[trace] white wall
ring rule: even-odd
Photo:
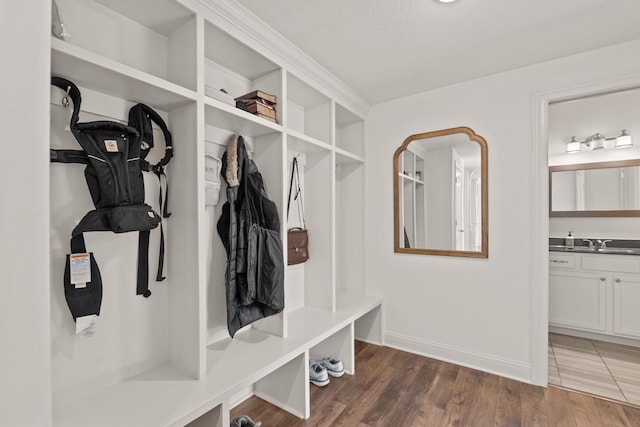
[[[8,426],[44,426],[50,424],[51,415],[49,355],[50,351],[49,326],[49,227],[49,191],[48,184],[49,162],[48,144],[49,50],[51,5],[49,0],[35,0],[26,2],[0,2],[0,15],[2,64],[0,77],[3,82],[3,100],[0,104],[0,113],[3,136],[2,152],[3,160],[0,170],[0,194],[2,198],[0,213],[0,330],[0,424]]]
[[[637,89],[551,104],[549,108],[549,164],[554,165],[635,159],[640,158],[640,89]],[[565,237],[571,230],[576,238],[585,237],[640,239],[640,218],[549,218],[549,234],[553,237]],[[634,138],[634,148],[602,150],[572,154],[565,154],[566,144],[574,135],[579,141],[597,132],[609,137],[618,136],[623,128]]]
[[[546,364],[539,348],[532,348],[532,342],[539,342],[546,325],[532,325],[532,296],[544,302],[548,286],[545,277],[533,283],[534,268],[544,268],[543,248],[533,230],[534,220],[545,223],[546,219],[534,217],[533,212],[541,212],[536,196],[540,183],[533,179],[547,180],[535,167],[536,143],[534,124],[538,110],[533,108],[537,94],[574,87],[640,69],[639,40],[475,80],[376,105],[371,110],[367,118],[368,158],[368,265],[371,291],[384,296],[385,312],[386,344],[527,381],[534,379],[540,384],[538,364]],[[408,135],[457,126],[468,126],[488,141],[489,259],[456,258],[393,253],[392,157],[394,151]],[[540,303],[540,310],[546,310],[546,303]]]

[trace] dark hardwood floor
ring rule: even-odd
[[[543,388],[389,348],[356,342],[356,376],[331,377],[330,384],[322,388],[311,385],[311,418],[302,420],[256,397],[250,398],[232,410],[231,418],[246,414],[266,427],[337,426],[391,426],[395,427],[416,426],[424,427],[451,426],[559,426],[563,427],[602,426],[640,426],[640,409],[633,407],[554,387]]]

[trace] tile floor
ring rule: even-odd
[[[549,383],[633,404],[640,405],[640,348],[557,334],[549,334]]]

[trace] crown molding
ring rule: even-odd
[[[265,56],[295,75],[306,83],[330,95],[342,106],[365,119],[370,106],[361,96],[312,58],[261,20],[254,14],[234,0],[196,0],[214,13],[206,18],[260,53],[269,52]]]

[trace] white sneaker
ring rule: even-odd
[[[328,374],[326,369],[319,364],[317,360],[309,359],[309,378],[311,383],[317,386],[321,387],[326,386],[329,382]]]
[[[320,366],[326,369],[328,374],[334,377],[341,377],[344,373],[344,369],[343,364],[341,361],[334,359],[330,357],[326,357],[317,361]]]

